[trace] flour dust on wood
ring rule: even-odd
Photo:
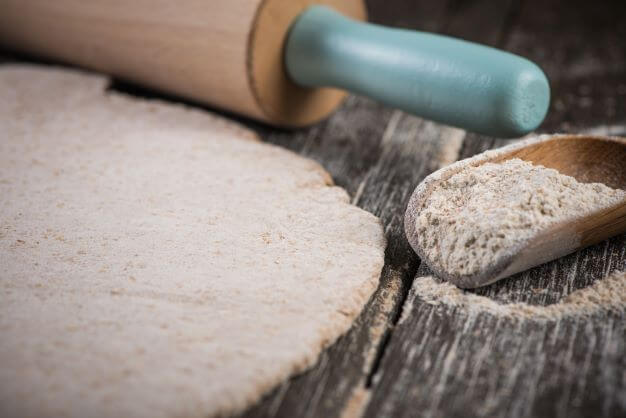
[[[616,271],[603,280],[597,281],[590,286],[575,291],[565,297],[557,303],[545,306],[538,306],[520,302],[505,304],[499,303],[489,298],[466,291],[432,276],[419,277],[415,279],[411,290],[410,301],[416,298],[421,302],[431,305],[443,305],[457,308],[464,314],[476,314],[483,313],[511,319],[556,320],[568,317],[604,314],[612,312],[619,315],[626,313],[626,272]],[[403,313],[402,323],[410,314],[410,308]],[[414,303],[408,302],[407,306],[411,307]]]

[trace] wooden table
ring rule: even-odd
[[[379,287],[350,331],[323,353],[315,367],[283,384],[242,415],[248,417],[325,417],[346,416],[387,417],[414,416],[559,416],[626,416],[626,328],[623,316],[609,316],[597,319],[569,319],[539,323],[507,320],[487,315],[468,317],[453,308],[427,305],[408,296],[413,283],[430,273],[411,250],[403,234],[402,216],[411,192],[426,175],[446,164],[510,142],[501,139],[482,136],[429,122],[357,97],[350,97],[339,111],[324,122],[304,130],[284,131],[242,120],[266,140],[321,162],[339,185],[347,189],[356,204],[382,218],[389,244]],[[370,19],[383,24],[443,33],[494,46],[528,57],[543,66],[551,81],[553,92],[550,114],[539,132],[591,132],[626,136],[626,1],[544,0],[540,1],[458,0],[368,0]],[[626,270],[626,235],[621,236],[474,292],[504,303],[520,301],[538,305],[552,304],[570,292],[586,286],[616,270]],[[153,96],[157,94],[118,82],[113,87],[134,94]],[[403,311],[412,310],[403,323],[397,323]]]

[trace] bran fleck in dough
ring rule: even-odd
[[[106,93],[107,78],[72,71],[32,66],[0,65],[0,266],[0,416],[199,417],[239,412],[284,379],[314,363],[321,349],[346,331],[377,286],[386,242],[378,218],[349,204],[345,190],[332,186],[330,176],[316,163],[279,148],[259,142],[251,132],[205,112],[182,106]]]

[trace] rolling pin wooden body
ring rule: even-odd
[[[249,116],[275,125],[302,126],[323,118],[336,108],[347,91],[363,95],[416,115],[483,134],[504,137],[519,137],[535,129],[547,114],[550,97],[549,82],[540,67],[525,58],[484,46],[435,34],[386,27],[362,22],[365,12],[362,0],[182,0],[174,3],[163,0],[53,0],[0,0],[0,42],[11,48],[47,56],[108,73],[122,78]]]
[[[57,59],[114,75],[124,79],[279,125],[298,126],[314,122],[326,116],[339,104],[345,93],[337,89],[300,87],[290,81],[284,70],[283,45],[292,22],[314,0],[180,0],[175,2],[163,0],[27,0],[0,0],[0,43],[7,47]],[[316,4],[327,4],[345,15],[360,19],[365,19],[365,9],[361,0],[316,0]]]

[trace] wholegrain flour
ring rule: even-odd
[[[492,299],[460,289],[452,284],[431,276],[419,277],[415,279],[407,306],[411,306],[416,298],[421,302],[429,305],[454,307],[464,314],[487,314],[517,320],[556,320],[568,317],[588,316],[612,312],[622,316],[626,311],[626,272],[620,271],[615,271],[605,278],[597,281],[587,287],[574,291],[556,303],[544,306],[534,305],[522,302],[510,303],[500,303]],[[402,323],[411,314],[410,309],[403,313]]]
[[[485,270],[503,258],[512,254],[519,245],[539,232],[557,223],[574,219],[582,214],[606,207],[626,198],[626,191],[611,188],[601,183],[582,183],[553,169],[537,166],[519,159],[513,159],[498,163],[486,163],[466,168],[439,183],[431,192],[415,218],[415,227],[417,241],[425,256],[426,262],[446,272],[451,276],[471,275]]]

